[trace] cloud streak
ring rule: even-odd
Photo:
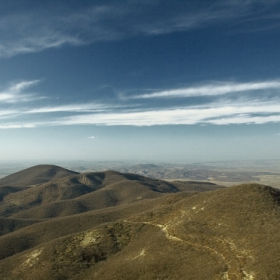
[[[112,107],[102,104],[88,103],[90,104],[84,104],[66,105],[50,107],[44,107],[31,109],[23,111],[22,113],[27,114],[37,114],[41,113],[45,114],[50,113],[58,113],[65,112],[80,113],[85,112],[83,113],[92,112],[100,112]]]
[[[204,108],[182,108],[166,109],[137,112],[113,113],[108,113],[81,115],[64,118],[54,122],[53,125],[87,125],[91,124],[98,125],[106,125],[110,126],[119,125],[142,126],[167,125],[181,125],[210,124],[224,125],[246,123],[258,124],[272,122],[280,122],[280,105],[270,104],[251,106],[239,104],[235,106],[227,106]]]
[[[10,57],[19,54],[36,52],[51,48],[55,48],[67,45],[78,46],[100,41],[117,40],[127,37],[136,36],[150,36],[207,27],[213,25],[223,23],[233,24],[235,27],[238,23],[242,24],[242,19],[250,20],[254,23],[261,22],[260,27],[265,25],[274,26],[278,19],[273,7],[279,3],[272,1],[228,1],[212,1],[207,5],[202,8],[193,4],[165,2],[166,9],[159,13],[150,13],[161,8],[162,1],[140,1],[130,2],[116,5],[112,2],[108,1],[106,5],[92,5],[82,9],[72,9],[66,4],[60,4],[50,7],[42,7],[38,4],[20,13],[11,9],[10,13],[6,16],[0,16],[0,57]],[[267,19],[267,8],[270,11],[271,17]],[[256,10],[256,2],[259,6]]]
[[[25,90],[39,83],[41,81],[37,80],[32,80],[34,81],[22,81],[11,85],[5,89],[1,91],[0,92],[0,106],[2,102],[3,103],[12,103],[27,102],[35,99],[34,94],[30,93],[26,93]],[[42,98],[44,97],[40,97],[38,98]]]
[[[147,94],[137,95],[129,98],[136,99],[141,99],[162,98],[175,98],[188,97],[209,96],[224,95],[232,93],[245,92],[249,92],[261,90],[271,90],[280,89],[280,81],[266,81],[262,82],[237,83],[235,83],[210,84],[201,86],[182,88],[178,89],[166,90]]]
[[[239,103],[241,104],[221,106],[205,107],[185,107],[169,109],[164,109],[140,111],[137,112],[133,111],[119,112],[109,111],[102,113],[75,115],[45,121],[21,123],[8,123],[0,125],[0,128],[29,128],[41,126],[58,126],[81,125],[88,125],[123,126],[127,125],[132,126],[143,126],[166,125],[185,125],[208,124],[222,125],[237,124],[261,124],[275,122],[280,122],[280,104],[267,103],[251,105]]]
[[[44,106],[39,106],[39,103],[29,102],[22,103],[22,100],[37,100],[42,97],[30,93],[26,93],[26,90],[35,85],[39,81],[24,81],[12,84],[8,87],[0,92],[0,104],[4,105],[4,109],[0,111],[0,129],[32,128],[46,126],[92,125],[117,126],[125,125],[134,126],[175,125],[188,125],[211,124],[218,125],[241,124],[261,124],[273,122],[280,122],[280,80],[272,81],[261,81],[242,83],[224,83],[207,84],[180,89],[164,90],[146,95],[139,95],[130,99],[121,99],[113,104],[99,103],[92,102],[77,104],[63,104],[57,105],[58,100],[51,100],[52,105]],[[150,98],[157,98],[163,100],[168,100],[178,97],[187,99],[201,96],[215,96],[215,98],[208,99],[202,103],[190,104],[182,101],[166,106],[161,102],[156,102],[153,107],[148,107]],[[241,98],[233,98],[227,94],[239,93],[242,92]],[[133,103],[135,98],[139,99],[137,104]],[[273,91],[273,98],[270,96]],[[244,92],[249,94],[245,96]],[[269,98],[266,97],[268,92]]]

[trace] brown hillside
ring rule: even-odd
[[[158,208],[189,196],[194,195],[194,193],[178,193],[176,194],[168,194],[155,199],[141,200],[131,204],[106,208],[66,217],[56,218],[48,220],[41,220],[17,219],[22,223],[26,222],[26,228],[22,227],[15,231],[11,229],[9,233],[0,237],[0,256],[0,260],[14,254],[34,247],[44,242],[47,242],[60,237],[86,230],[104,223],[116,221],[120,219],[125,219],[138,213]],[[4,218],[1,220],[8,223],[16,219]],[[36,222],[36,224],[30,224]]]
[[[199,279],[272,280],[280,279],[280,212],[279,203],[280,191],[266,186],[248,184],[202,193],[181,193],[167,194],[155,199],[142,200],[128,204],[89,212],[69,217],[56,218],[28,226],[0,237],[1,254],[0,279],[43,279],[144,279]]]
[[[216,185],[206,183],[202,184],[203,188],[197,184],[189,182],[171,183],[163,181],[132,174],[124,174],[113,171],[105,171],[107,172],[88,173],[84,173],[52,180],[48,182],[32,187],[26,188],[20,191],[4,195],[2,201],[0,201],[0,216],[4,217],[25,218],[50,218],[75,214],[92,210],[134,202],[138,200],[158,197],[163,194],[189,190],[195,191],[195,186],[197,186],[197,191],[203,191],[213,189],[222,188]]]
[[[69,170],[65,169],[61,167],[53,165],[38,165],[23,170],[10,175],[0,179],[0,186],[24,187],[26,187],[44,183],[50,181],[50,180],[65,177],[71,175],[77,174],[79,173]]]
[[[2,201],[4,197],[8,195],[10,193],[15,193],[15,192],[23,190],[23,188],[15,187],[5,186],[1,187],[0,185],[0,201]]]
[[[162,194],[152,190],[147,186],[139,182],[121,181],[116,183],[91,192],[73,199],[62,200],[41,205],[18,213],[11,216],[13,218],[34,218],[38,219],[47,218],[59,217],[72,215],[93,210],[101,209],[130,203],[145,199],[155,198],[161,196]]]
[[[40,222],[40,220],[26,219],[28,220],[18,219],[12,219],[0,218],[0,236],[3,235],[4,235],[13,231],[16,231],[24,227],[31,225],[35,223]]]

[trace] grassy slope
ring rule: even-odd
[[[31,247],[22,248],[22,252],[0,262],[0,277],[10,279],[157,279],[270,279],[280,279],[280,226],[279,191],[268,187],[250,184],[196,194],[179,193],[166,195],[159,198],[139,201],[131,204],[99,210],[64,218],[58,218],[32,225],[1,237],[1,249],[8,250],[12,244],[25,240],[27,245],[33,243]],[[9,239],[13,241],[5,247]]]

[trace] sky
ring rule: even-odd
[[[208,162],[212,161],[280,159],[280,0],[140,0],[106,1],[70,0],[66,1],[0,0],[0,160],[36,160],[42,162],[54,162],[58,160],[121,161]]]

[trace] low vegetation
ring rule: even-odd
[[[199,279],[275,280],[280,279],[280,207],[280,191],[269,187],[256,184],[246,184],[225,188],[212,184],[193,182],[166,182],[132,174],[125,174],[112,171],[93,173],[71,174],[58,178],[53,178],[57,172],[49,173],[49,180],[30,187],[12,184],[13,174],[9,178],[9,186],[5,185],[6,179],[0,183],[3,195],[1,203],[0,238],[0,279],[46,280],[75,279]],[[6,192],[7,187],[16,188],[15,192]],[[34,166],[33,171],[31,178],[38,177]],[[20,180],[17,173],[16,178],[17,184]]]

